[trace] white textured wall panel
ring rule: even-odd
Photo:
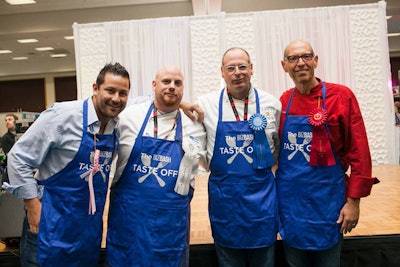
[[[197,100],[199,96],[209,92],[221,89],[221,73],[220,69],[221,63],[221,36],[223,36],[223,27],[224,15],[221,14],[216,16],[200,17],[194,17],[191,21],[191,34],[192,64],[192,72],[193,100]]]
[[[351,13],[352,47],[353,68],[356,86],[353,90],[357,96],[367,130],[373,163],[374,164],[386,164],[390,162],[388,149],[391,145],[387,143],[394,139],[390,138],[391,131],[385,130],[389,128],[387,113],[388,108],[385,104],[387,95],[385,89],[388,85],[387,75],[388,67],[386,63],[387,59],[381,51],[385,49],[381,44],[379,36],[386,33],[381,32],[379,12],[378,8],[352,8]]]
[[[253,13],[242,13],[240,14],[231,14],[226,16],[225,25],[226,33],[226,46],[223,52],[228,48],[233,47],[242,47],[250,54],[252,62],[256,67],[258,60],[255,56],[256,54],[256,50],[254,17]],[[251,80],[253,84],[256,88],[266,90],[262,86],[258,84],[258,78],[257,80],[258,73],[254,71],[253,67],[253,75]]]
[[[106,45],[104,24],[100,23],[98,24],[84,24],[77,27],[74,24],[74,31],[75,37],[78,35],[79,39],[75,38],[75,45],[77,70],[78,90],[78,99],[84,99],[92,95],[92,85],[95,81],[99,72],[106,62]]]

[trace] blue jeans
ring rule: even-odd
[[[217,254],[219,267],[247,267],[245,266],[254,267],[273,267],[275,258],[275,244],[267,247],[262,248],[248,249],[237,249],[222,247],[215,245]]]
[[[22,236],[21,235],[20,245],[21,267],[38,267],[40,266],[38,262],[37,253],[37,234],[30,231],[28,222],[27,217],[25,217],[23,225]]]
[[[283,241],[285,256],[286,254],[286,261],[289,267],[340,267],[340,259],[342,243],[341,239],[337,244],[330,248],[326,250],[318,251],[305,250],[301,250],[291,247],[287,245]]]

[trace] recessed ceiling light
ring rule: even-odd
[[[35,48],[35,50],[40,51],[47,51],[54,50],[54,48],[52,47],[37,47],[39,48]]]
[[[17,5],[30,4],[34,4],[37,2],[34,0],[4,0],[11,5]]]
[[[5,54],[12,53],[12,51],[10,50],[0,50],[0,54]]]
[[[49,56],[52,56],[50,57],[56,58],[65,57],[68,55],[64,54],[53,54]]]
[[[400,36],[400,33],[390,33],[386,35],[389,37],[393,37]]]
[[[20,43],[34,43],[39,41],[36,39],[19,39],[21,40],[16,40]]]
[[[73,40],[74,38],[74,36],[65,36],[63,37],[67,40]]]
[[[11,59],[16,60],[25,60],[29,58],[27,57],[14,57]]]

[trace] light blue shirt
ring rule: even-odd
[[[3,187],[17,197],[21,199],[31,199],[39,196],[38,189],[37,180],[46,180],[63,169],[75,156],[80,146],[83,132],[83,100],[78,100],[68,102],[56,103],[46,110],[42,112],[39,117],[15,144],[8,155],[8,172],[10,184],[4,184]],[[94,134],[99,132],[101,123],[98,118],[91,98],[88,99],[88,131]],[[107,123],[104,134],[111,134],[117,126],[118,118],[114,118]]]

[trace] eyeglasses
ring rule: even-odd
[[[242,64],[238,65],[234,65],[224,66],[224,67],[228,73],[232,74],[233,73],[236,71],[236,67],[239,71],[239,72],[243,72],[247,70],[248,69],[250,65],[246,64]]]
[[[296,63],[298,62],[300,58],[305,62],[307,61],[311,61],[313,59],[314,55],[313,53],[308,53],[300,56],[296,55],[284,57],[284,60],[289,62],[292,63]]]

